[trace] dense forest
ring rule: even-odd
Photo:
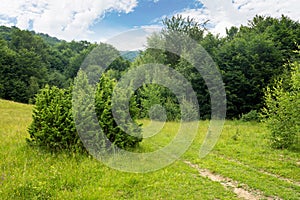
[[[165,36],[175,31],[184,33],[203,46],[217,64],[221,72],[226,91],[227,105],[227,118],[240,118],[243,114],[262,109],[264,102],[264,90],[279,78],[283,79],[284,85],[288,90],[290,78],[290,63],[299,60],[298,47],[300,43],[300,24],[285,16],[277,18],[257,16],[249,22],[247,26],[233,27],[227,30],[226,36],[222,37],[209,33],[206,28],[206,24],[200,24],[192,19],[175,16],[163,21],[164,27],[160,34],[154,34],[148,38],[148,49],[142,52],[119,52],[111,46],[103,43],[97,44],[84,41],[73,41],[69,42],[57,39],[46,34],[38,34],[32,31],[22,30],[16,27],[0,26],[0,98],[26,103],[34,103],[34,96],[47,85],[62,88],[68,88],[72,85],[83,60],[96,47],[100,45],[111,50],[107,53],[117,54],[118,58],[111,63],[107,73],[110,78],[118,80],[126,71],[139,65],[154,62],[169,66],[184,75],[191,83],[198,99],[201,118],[210,118],[210,97],[203,79],[185,60],[169,52],[151,48],[152,43],[163,41]],[[140,109],[138,114],[140,118],[148,117],[148,112],[152,104],[161,104],[166,108],[169,121],[180,119],[180,112],[177,100],[169,89],[156,85],[143,85],[136,93],[137,105]]]

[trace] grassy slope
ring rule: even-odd
[[[251,124],[235,122],[227,122],[222,135],[214,151],[208,156],[203,159],[198,158],[199,148],[207,127],[208,122],[200,122],[199,135],[195,140],[189,151],[179,160],[170,166],[161,170],[146,174],[135,174],[116,171],[109,168],[94,159],[83,155],[53,154],[26,146],[25,138],[29,136],[26,131],[31,119],[31,106],[0,100],[0,156],[0,199],[7,199],[100,199],[235,199],[236,195],[230,191],[224,189],[219,183],[213,182],[206,178],[200,177],[196,169],[190,167],[182,161],[188,160],[212,171],[234,179],[251,187],[262,191],[267,195],[275,195],[287,199],[300,199],[300,187],[294,184],[266,174],[261,170],[296,181],[300,182],[300,169],[297,163],[300,159],[299,153],[286,151],[275,151],[266,147],[265,127],[258,124]],[[152,143],[162,146],[168,143],[176,132],[177,123],[167,123],[162,133],[144,141],[141,146],[140,151],[148,151],[153,148]]]

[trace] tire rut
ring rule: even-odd
[[[227,157],[223,156],[225,155],[215,154],[217,156],[227,160],[228,161],[239,164],[240,165],[241,165],[250,169],[254,169],[263,174],[265,174],[276,178],[281,180],[292,184],[298,186],[300,186],[300,182],[298,181],[297,181],[287,178],[274,174],[263,169],[258,169],[251,166],[247,164],[243,163],[238,160]]]
[[[216,182],[220,183],[223,187],[232,191],[236,194],[238,198],[248,200],[258,200],[262,199],[273,200],[282,200],[278,197],[274,196],[270,197],[264,196],[262,192],[259,190],[254,190],[249,188],[246,184],[242,184],[230,178],[222,176],[218,174],[213,173],[207,169],[201,168],[196,164],[194,164],[189,161],[184,161],[184,163],[197,170],[198,171],[200,176],[208,178],[213,181]]]

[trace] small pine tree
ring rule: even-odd
[[[117,124],[112,113],[112,95],[116,82],[110,79],[104,74],[101,78],[97,86],[95,95],[93,88],[88,82],[87,76],[84,72],[80,71],[74,83],[74,87],[67,89],[60,89],[56,87],[45,86],[36,97],[36,103],[33,110],[33,120],[29,128],[30,138],[26,140],[31,144],[48,148],[52,150],[60,150],[85,151],[84,145],[92,153],[96,153],[104,148],[106,149],[115,146],[122,148],[129,148],[137,146],[142,139],[141,130],[140,126],[132,123],[126,117],[122,124],[127,129],[124,130]],[[130,98],[130,111],[134,119],[138,112],[136,103],[134,98]],[[125,110],[118,110],[119,116],[124,116]],[[120,103],[126,103],[126,98],[122,98]],[[103,132],[98,132],[99,124]],[[76,128],[80,130],[80,138],[77,132]],[[122,97],[122,91],[120,91],[119,97]],[[97,116],[92,116],[95,111]]]
[[[28,130],[31,138],[26,140],[32,144],[35,144],[39,146],[43,146],[53,150],[60,150],[64,149],[73,150],[82,150],[83,146],[77,134],[71,110],[72,106],[71,101],[72,96],[71,93],[71,89],[60,89],[56,87],[51,87],[47,86],[43,89],[42,89],[35,99],[36,102],[33,111],[33,120]]]
[[[113,144],[120,148],[131,148],[136,146],[142,141],[141,128],[137,124],[133,123],[137,112],[138,112],[136,102],[133,98],[129,98],[130,110],[129,109],[130,116],[126,116],[126,110],[122,110],[122,106],[126,104],[128,100],[127,96],[122,89],[115,92],[117,96],[117,102],[112,103],[112,97],[116,84],[115,80],[111,79],[107,75],[102,75],[98,84],[96,92],[95,101],[96,112],[100,126],[106,136]],[[113,114],[112,106],[117,106],[115,116]],[[119,119],[120,124],[118,125],[115,118]]]

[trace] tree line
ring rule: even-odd
[[[187,35],[203,47],[208,52],[219,68],[225,85],[227,104],[227,118],[239,118],[243,115],[254,110],[260,110],[264,104],[264,89],[273,84],[276,79],[283,78],[285,85],[289,88],[291,66],[284,64],[299,60],[299,54],[295,53],[300,42],[300,23],[285,16],[278,18],[259,16],[254,17],[246,26],[232,27],[226,31],[226,36],[222,37],[213,34],[207,31],[206,24],[201,24],[190,18],[184,18],[180,15],[163,20],[164,27],[160,34],[154,34],[148,38],[148,48],[144,51],[140,52],[133,62],[123,58],[115,48],[106,44],[97,44],[84,41],[74,41],[68,42],[51,37],[45,34],[37,34],[31,31],[21,30],[15,27],[11,28],[0,26],[0,98],[27,103],[34,103],[34,96],[47,85],[62,88],[67,88],[71,86],[84,59],[95,47],[102,46],[107,49],[107,55],[117,55],[117,59],[111,63],[107,71],[109,78],[118,80],[125,72],[142,64],[153,63],[159,63],[168,66],[181,73],[191,84],[197,96],[201,118],[206,119],[211,117],[210,96],[205,82],[199,73],[191,64],[181,57],[167,51],[151,48],[158,44],[165,45],[169,35],[176,31]],[[139,109],[138,117],[142,118],[149,117],[149,109],[156,104],[160,104],[166,108],[168,120],[180,120],[180,109],[177,99],[168,88],[157,85],[145,84],[135,92]],[[179,53],[186,53],[183,47]]]
[[[1,25],[0,30],[0,98],[26,103],[33,103],[35,94],[46,85],[56,86],[61,88],[65,88],[69,86],[76,75],[81,63],[86,55],[97,45],[86,41],[75,42],[77,41],[68,42],[56,39],[45,34],[37,34],[31,31],[21,30],[16,27],[9,28]]]
[[[214,35],[206,31],[205,24],[200,24],[192,19],[180,16],[176,16],[164,20],[164,28],[161,34],[152,35],[148,40],[148,44],[149,48],[140,55],[132,65],[139,65],[142,63],[158,62],[171,67],[183,74],[191,83],[197,95],[201,117],[205,119],[210,117],[210,96],[204,81],[197,70],[188,62],[181,57],[170,52],[151,48],[151,45],[163,44],[167,43],[169,35],[175,32],[181,32],[187,35],[204,47],[220,69],[223,81],[225,85],[227,104],[227,118],[241,118],[239,117],[252,111],[258,111],[264,106],[264,92],[267,87],[273,84],[276,79],[283,78],[286,86],[289,84],[291,67],[287,63],[299,60],[298,47],[300,40],[300,24],[285,16],[277,18],[257,16],[249,22],[247,26],[235,27],[228,28],[225,37]],[[160,103],[164,104],[168,108],[169,103],[176,100],[170,100],[170,95],[164,95],[169,93],[163,88],[159,88],[164,91],[159,95],[163,96]],[[149,91],[150,87],[154,87],[153,96],[157,96],[157,91],[159,86],[147,86]],[[179,53],[186,53],[190,50],[175,46],[176,50],[180,48]]]

